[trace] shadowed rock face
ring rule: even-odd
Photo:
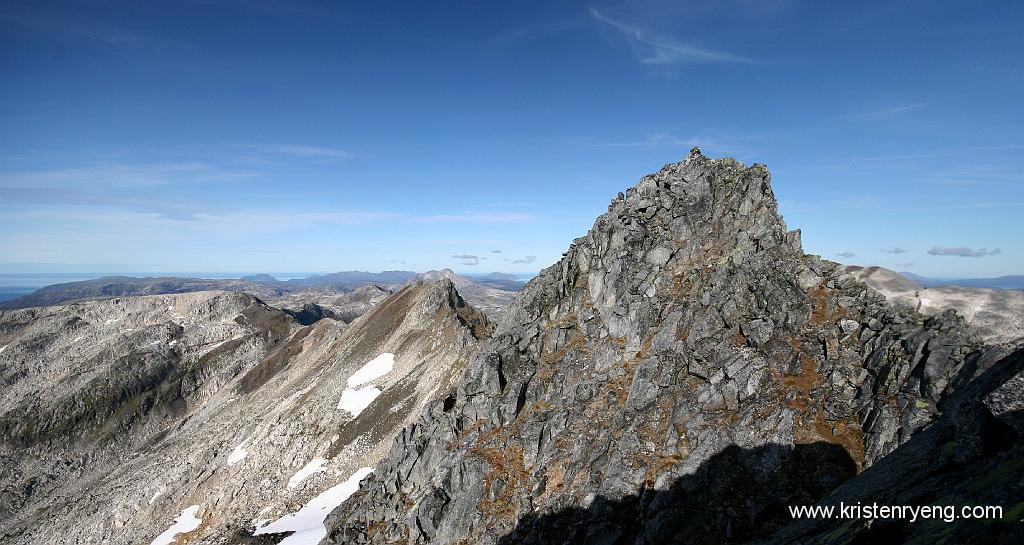
[[[607,543],[706,543],[747,542],[770,536],[790,521],[787,505],[813,503],[827,492],[856,474],[857,466],[843,447],[826,441],[788,446],[769,444],[751,450],[731,446],[711,457],[694,472],[679,479],[666,489],[643,488],[636,493],[613,500],[600,495],[584,507],[571,507],[548,513],[529,514],[518,522],[512,532],[498,541],[503,545],[547,545]],[[747,516],[753,510],[757,516]]]
[[[666,166],[614,200],[587,235],[574,241],[561,261],[543,271],[513,300],[493,334],[471,360],[454,396],[429,404],[418,421],[398,435],[390,453],[356,495],[328,517],[328,543],[581,543],[748,542],[767,538],[789,521],[779,510],[785,502],[813,503],[855,474],[876,464],[942,417],[944,400],[972,388],[975,369],[1001,365],[1004,353],[984,352],[952,311],[930,317],[889,307],[883,296],[844,273],[841,266],[803,253],[798,232],[785,229],[764,166],[746,167],[730,159],[710,160],[694,150],[683,162]],[[965,394],[968,406],[980,403],[976,394]],[[1020,399],[1007,393],[1009,407]],[[971,456],[966,443],[960,458]]]
[[[184,509],[196,504],[201,526],[181,539],[190,543],[272,543],[274,536],[251,536],[259,519],[262,525],[296,511],[313,498],[385,456],[395,434],[415,419],[427,401],[448,393],[489,325],[483,314],[465,304],[449,281],[408,285],[348,325],[328,318],[307,325],[247,294],[219,292],[120,298],[0,313],[0,379],[5,389],[0,405],[0,542],[15,544],[44,543],[148,543],[168,528]],[[380,354],[394,354],[392,368],[360,385],[380,392],[358,413],[338,407],[351,377]],[[321,457],[317,471],[294,483],[299,470]]]

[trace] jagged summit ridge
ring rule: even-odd
[[[560,261],[544,270],[513,300],[494,333],[473,358],[454,395],[427,408],[417,424],[405,430],[362,490],[328,519],[331,543],[498,543],[660,542],[656,535],[697,536],[723,542],[726,532],[749,539],[765,536],[783,522],[773,506],[788,499],[813,500],[899,446],[930,420],[965,359],[975,352],[959,318],[950,313],[925,321],[920,315],[895,313],[880,295],[841,273],[836,264],[803,254],[798,231],[788,231],[778,212],[768,170],[760,164],[747,167],[731,159],[710,160],[695,149],[681,163],[667,165],[614,199],[586,236],[576,239]],[[731,449],[756,453],[751,473],[740,471],[711,487],[784,488],[770,498],[753,494],[742,500],[710,497],[720,508],[700,520],[678,516],[696,496],[682,489],[707,484],[684,479]],[[624,519],[590,510],[595,500],[623,502]],[[819,468],[806,479],[793,472],[794,459]],[[560,519],[556,540],[538,517]]]

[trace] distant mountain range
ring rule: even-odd
[[[927,277],[904,271],[899,273],[905,277],[927,288],[946,286],[957,286],[973,288],[1007,289],[1024,290],[1024,275],[1016,275],[987,278],[947,279],[936,279]]]
[[[211,279],[172,277],[147,277],[107,276],[95,279],[49,285],[26,295],[0,303],[0,310],[58,305],[81,300],[131,296],[172,294],[214,290],[249,293],[269,302],[284,299],[298,308],[307,303],[315,303],[326,297],[332,297],[353,292],[364,286],[372,285],[384,292],[390,292],[416,280],[436,280],[443,277],[452,280],[472,303],[489,312],[497,310],[511,299],[512,292],[519,290],[525,283],[512,276],[496,273],[467,279],[448,269],[420,274],[412,271],[385,271],[379,272],[345,271],[282,281],[268,274],[257,274],[235,279]]]
[[[342,289],[352,289],[357,286],[368,284],[394,284],[401,285],[425,275],[432,277],[439,271],[429,271],[425,273],[420,273],[409,271],[394,270],[377,273],[360,271],[344,271],[321,275],[314,275],[304,278],[281,281],[268,274],[259,274],[242,277],[240,280],[255,282],[275,287],[314,286],[330,286]],[[471,280],[475,283],[507,291],[518,291],[526,283],[514,275],[497,272],[493,272],[488,274],[459,276],[450,269],[445,269],[439,272],[447,272],[444,276],[450,277],[454,275],[463,280]]]
[[[515,275],[497,272],[495,272],[485,275],[465,275],[477,283],[508,291],[519,291],[526,283]]]

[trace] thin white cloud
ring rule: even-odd
[[[596,20],[619,32],[625,39],[641,63],[653,65],[670,65],[694,63],[753,63],[751,59],[726,52],[703,48],[679,42],[669,37],[662,35],[612,19],[592,6],[589,11],[592,17]]]
[[[1024,145],[994,145],[992,146],[967,146],[909,153],[856,157],[845,159],[845,163],[884,162],[888,163],[949,158],[953,155],[973,154],[977,152],[1015,151],[1024,149]]]
[[[856,254],[852,252],[846,251],[842,252],[837,253],[838,256],[845,258],[850,258],[855,257]]]
[[[28,34],[34,39],[42,39],[64,47],[87,48],[124,59],[147,57],[151,63],[156,60],[153,55],[171,55],[175,58],[193,54],[198,50],[196,45],[188,41],[170,38],[165,34],[129,27],[122,21],[107,21],[91,16],[74,14],[71,10],[64,10],[26,14],[0,13],[0,23],[7,32]],[[174,64],[164,64],[169,68],[174,68]]]
[[[823,121],[822,124],[828,124],[844,122],[856,122],[879,121],[891,119],[929,106],[931,102],[922,102],[918,103],[900,104],[866,111],[852,112],[836,115]]]
[[[231,222],[243,225],[251,223],[268,223],[297,224],[313,226],[321,225],[374,225],[384,223],[434,224],[482,224],[521,223],[534,220],[533,216],[525,218],[517,214],[459,214],[423,215],[393,212],[319,212],[297,211],[264,211],[251,210],[226,214],[198,214],[198,220],[213,222]]]
[[[931,255],[942,256],[951,256],[976,258],[1001,254],[1001,250],[997,248],[990,249],[982,248],[975,249],[967,247],[943,247],[935,246],[927,252]]]
[[[475,266],[479,264],[481,258],[475,255],[465,254],[461,255],[453,255],[452,258],[457,260],[460,264],[468,266]]]
[[[643,138],[635,140],[613,141],[606,141],[587,139],[570,139],[565,141],[566,143],[585,147],[606,148],[676,148],[688,150],[697,147],[704,151],[716,153],[726,153],[737,154],[743,152],[736,146],[724,143],[714,138],[700,137],[684,137],[666,132],[649,133]]]
[[[197,201],[168,198],[162,194],[157,194],[128,190],[82,190],[70,188],[38,187],[0,187],[0,200],[6,203],[28,204],[33,207],[29,212],[36,212],[40,206],[51,207],[62,209],[115,208],[154,214],[165,219],[184,220],[198,220],[198,213],[223,213],[231,210],[225,207],[213,207]]]
[[[338,148],[304,145],[273,145],[271,146],[255,146],[256,149],[265,153],[290,156],[302,158],[333,159],[346,159],[355,156],[350,150]]]
[[[472,212],[468,213],[424,215],[412,215],[405,218],[412,223],[424,223],[428,224],[439,223],[475,223],[480,224],[503,223],[529,223],[536,222],[538,218],[534,215],[528,213],[506,212],[480,213]]]
[[[103,163],[73,168],[5,173],[0,175],[0,187],[38,187],[77,188],[132,187],[188,183],[240,181],[260,176],[255,171],[228,169],[197,161],[183,161],[185,162],[137,164],[117,163]]]
[[[891,247],[882,250],[883,253],[892,254],[901,254],[908,253],[908,250],[898,247]]]

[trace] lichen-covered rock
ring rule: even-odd
[[[886,456],[940,416],[943,398],[958,389],[962,368],[981,357],[961,318],[952,313],[930,317],[891,308],[882,296],[844,273],[841,266],[803,253],[798,232],[788,231],[778,212],[766,167],[706,158],[696,149],[682,162],[666,166],[614,199],[587,235],[574,241],[561,260],[545,270],[514,299],[495,332],[472,359],[460,384],[445,401],[434,402],[396,440],[389,455],[354,497],[329,516],[327,543],[597,543],[740,542],[766,538],[789,521],[786,502],[813,503],[844,481]]]

